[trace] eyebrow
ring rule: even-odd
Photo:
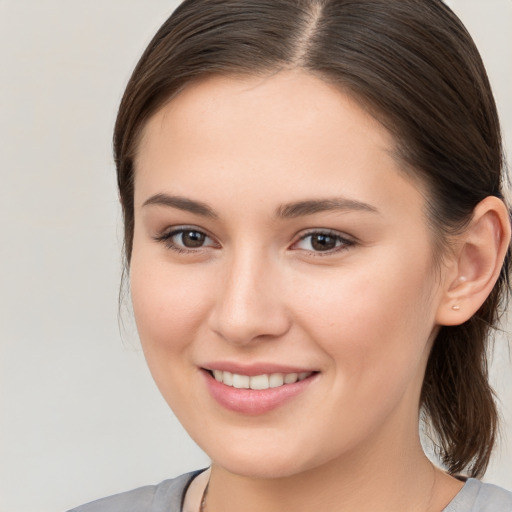
[[[321,212],[330,211],[340,211],[344,212],[353,211],[361,211],[373,213],[379,213],[375,207],[366,203],[345,198],[328,198],[330,199],[300,201],[280,206],[277,210],[277,217],[282,218],[295,218],[310,215]]]
[[[172,196],[160,193],[152,196],[143,203],[143,207],[150,205],[157,205],[175,208],[198,215],[215,219],[219,217],[217,213],[214,210],[204,203],[179,196]]]
[[[338,197],[334,198],[315,200],[306,200],[285,204],[277,208],[276,213],[276,217],[284,219],[301,217],[327,211],[340,211],[344,212],[353,211],[360,211],[374,213],[379,213],[375,207],[366,203],[350,199]],[[143,203],[143,207],[150,205],[159,205],[178,209],[198,215],[215,219],[219,218],[217,212],[205,203],[180,196],[176,196],[160,193],[152,196]]]

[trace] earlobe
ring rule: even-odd
[[[490,294],[499,276],[510,241],[510,222],[507,207],[498,197],[490,196],[480,202],[475,208],[471,222],[461,235],[454,258],[454,266],[447,279],[444,294],[437,313],[437,325],[459,325],[470,319],[478,310]]]

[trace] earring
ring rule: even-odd
[[[453,305],[452,308],[453,310],[458,311],[460,310],[460,305],[456,304],[458,305]]]

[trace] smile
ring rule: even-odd
[[[221,366],[217,363],[215,369],[202,368],[206,386],[214,400],[225,409],[241,414],[254,416],[267,413],[301,396],[317,382],[320,376],[320,371],[295,371],[291,368],[272,368],[273,365],[254,366],[243,369],[237,365],[226,363]],[[219,369],[223,367],[231,370]]]
[[[274,373],[251,376],[219,370],[213,370],[212,373],[216,381],[230,387],[241,389],[263,390],[271,388],[276,388],[301,381],[311,376],[314,372],[286,373]]]

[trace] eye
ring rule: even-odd
[[[292,249],[296,250],[296,249],[319,253],[331,253],[346,249],[351,246],[355,245],[354,241],[343,236],[335,232],[329,231],[314,231],[303,235],[297,242],[293,244]]]
[[[179,227],[156,237],[156,240],[165,244],[170,249],[180,252],[187,252],[197,250],[208,247],[218,247],[218,244],[210,237],[203,232],[193,227]]]

